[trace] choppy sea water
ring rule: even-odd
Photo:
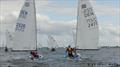
[[[81,56],[85,59],[81,60],[79,60],[75,61],[77,60],[68,59],[64,57],[65,55],[65,49],[63,48],[57,48],[55,52],[51,52],[50,50],[46,48],[42,48],[38,50],[39,54],[41,54],[45,57],[40,60],[37,60],[33,61],[29,59],[30,52],[4,52],[3,49],[0,49],[0,67],[120,67],[120,47],[103,47],[105,48],[101,48],[98,50],[80,50],[77,52],[81,54]]]

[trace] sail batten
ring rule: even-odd
[[[37,37],[36,34],[37,36],[36,29],[36,19],[35,6],[35,2],[34,1],[36,0],[25,0],[25,2],[21,10],[17,21],[15,30],[14,43],[12,49],[13,50],[36,50],[37,41]]]
[[[97,49],[98,41],[99,37],[98,36],[98,23],[92,7],[89,1],[87,0],[78,0],[78,13],[77,22],[76,37],[76,49]]]

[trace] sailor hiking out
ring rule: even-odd
[[[74,56],[73,54],[74,52],[74,48],[73,48],[69,45],[66,49],[67,56],[71,58],[75,57]]]
[[[36,50],[30,52],[31,56],[31,58],[33,61],[35,57],[35,59],[39,58],[39,56]]]

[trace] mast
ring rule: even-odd
[[[51,46],[51,48],[57,48],[57,43],[53,36],[49,35],[48,36],[48,44],[52,45]]]
[[[5,33],[6,37],[6,47],[7,45],[7,29]]]
[[[78,0],[77,9],[77,19],[76,32],[76,36],[75,40],[76,38],[75,43],[75,54],[76,56],[76,52],[77,48],[76,50],[77,44],[77,35],[78,25],[79,13],[79,0]]]
[[[36,51],[37,49],[37,27],[36,16],[36,9],[35,4],[35,0],[33,0],[34,8],[34,13],[35,17],[34,15],[35,21],[35,26],[36,28],[35,27],[36,39]]]
[[[6,46],[7,48],[11,48],[11,47],[13,43],[12,44],[13,38],[12,33],[10,33],[7,29],[6,32]]]
[[[7,45],[8,43],[8,31],[7,29],[5,33],[6,35],[6,46],[5,47],[9,46]]]

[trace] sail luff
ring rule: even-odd
[[[34,8],[34,13],[35,17],[34,15],[35,19],[35,27],[36,27],[35,29],[36,33],[35,31],[36,35],[36,51],[37,49],[37,26],[36,15],[36,9],[35,4],[35,0],[33,0]]]
[[[5,33],[6,35],[6,46],[8,47],[9,40],[8,39],[8,33],[7,29]]]
[[[77,37],[78,33],[77,34],[78,30],[78,25],[79,13],[79,0],[78,1],[77,7],[78,5],[77,10],[77,20],[76,31],[76,36],[75,40],[76,38],[75,42],[76,40],[75,44],[75,48],[76,50],[77,44],[77,39],[78,35]],[[76,52],[77,51],[75,51],[75,52]]]
[[[76,36],[75,40],[76,38],[75,43],[75,55],[77,55],[77,50],[76,52],[77,48],[77,39],[78,35],[77,37],[78,33],[77,34],[78,30],[78,25],[79,13],[79,0],[78,1],[77,7],[78,5],[77,10],[77,19],[76,32]]]
[[[7,30],[6,31],[6,47],[11,48],[11,47],[13,40],[12,42],[13,38],[13,37],[11,33]]]

